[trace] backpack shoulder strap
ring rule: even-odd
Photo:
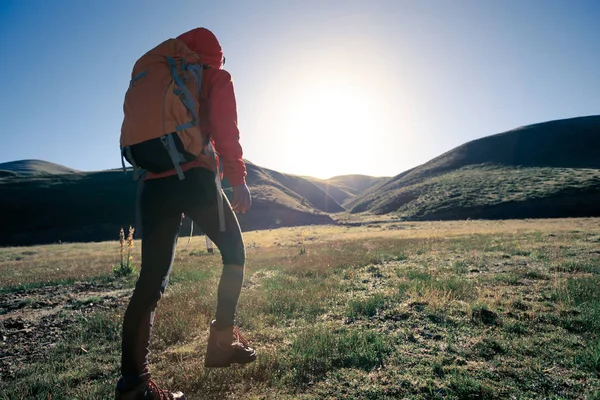
[[[186,69],[190,71],[195,80],[197,84],[198,89],[198,93],[201,94],[201,90],[203,71],[204,66],[202,64],[196,63],[190,63],[192,64],[188,64]]]
[[[175,91],[184,105],[191,114],[193,119],[190,122],[177,126],[175,130],[181,131],[195,126],[198,122],[198,116],[195,110],[195,101],[184,82],[184,80],[179,73],[178,64],[173,57],[168,56],[166,57],[173,79],[178,87]],[[199,76],[198,73],[198,68],[194,67],[192,70],[192,74],[197,83],[198,87],[201,88],[201,71]],[[185,64],[185,62],[182,58],[181,67],[182,73],[185,73],[186,69],[190,69],[190,64]]]

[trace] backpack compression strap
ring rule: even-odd
[[[121,155],[121,159],[122,163],[123,171],[126,172],[126,170],[124,162],[124,156],[126,153],[128,161],[132,164],[134,173],[133,174],[133,179],[137,181],[140,177],[139,168],[133,157],[132,153],[131,148],[130,146],[125,146],[127,147],[122,148]]]
[[[172,133],[167,135],[160,136],[160,140],[163,146],[167,151],[173,163],[180,181],[186,178],[181,168],[181,163],[184,163],[186,160],[177,149]]]

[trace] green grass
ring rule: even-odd
[[[284,384],[287,383],[297,388],[301,388],[307,383],[322,380],[329,371],[344,368],[352,368],[368,372],[376,367],[383,366],[384,360],[392,349],[389,341],[380,333],[368,330],[361,330],[342,328],[336,330],[321,326],[303,330],[292,342],[290,348],[284,358],[284,364],[279,366],[284,373],[281,378]]]
[[[377,293],[364,299],[355,299],[350,301],[347,313],[347,317],[350,319],[357,319],[361,317],[371,317],[376,316],[378,312],[384,308],[386,302],[386,298],[382,293]]]
[[[242,367],[208,370],[203,367],[208,325],[215,313],[220,257],[197,254],[200,240],[180,242],[171,281],[155,315],[150,360],[153,377],[166,386],[184,390],[190,398],[319,399],[597,399],[600,385],[600,278],[595,269],[597,242],[587,239],[600,235],[598,220],[417,225],[418,231],[377,228],[318,228],[273,231],[272,236],[265,233],[247,233],[247,241],[252,242],[236,322],[260,354],[256,362]],[[43,281],[37,282],[25,270],[21,278],[31,283],[2,288],[0,301],[16,304],[7,310],[0,321],[7,346],[10,346],[15,328],[2,328],[18,312],[34,325],[32,332],[47,332],[35,324],[51,315],[53,328],[64,324],[61,335],[51,342],[40,335],[32,345],[37,355],[24,358],[18,347],[6,347],[20,367],[0,381],[0,399],[110,399],[119,375],[121,323],[134,278],[116,278],[110,273],[110,262],[99,276],[96,258],[87,267],[83,262],[71,280],[52,281],[52,273],[43,269],[43,256],[31,260],[31,271],[42,271]],[[87,244],[89,253],[101,250],[111,253],[118,244]],[[63,245],[63,260],[82,252],[78,245]],[[50,308],[35,308],[45,297],[63,307],[49,314]],[[2,249],[7,259],[23,250]],[[71,285],[75,295],[71,300],[64,286]],[[300,236],[315,238],[301,243]]]
[[[6,294],[11,293],[31,290],[32,289],[49,287],[56,286],[66,286],[71,285],[75,282],[75,278],[68,278],[66,279],[62,279],[44,282],[32,282],[24,284],[17,285],[11,286],[0,287],[0,294]]]
[[[576,261],[571,260],[555,266],[550,270],[554,271],[575,272],[588,273],[593,274],[600,275],[600,260],[583,260],[585,261],[575,260]]]

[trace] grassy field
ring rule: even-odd
[[[153,377],[163,385],[183,390],[192,399],[318,399],[510,399],[600,399],[600,219],[442,222],[404,223],[377,219],[361,224],[351,222],[344,226],[303,227],[245,233],[248,261],[237,324],[260,353],[257,362],[244,367],[205,371],[203,363],[208,323],[214,313],[221,257],[205,253],[203,238],[180,238],[170,285],[159,305],[154,328],[151,358]],[[121,320],[136,277],[114,277],[112,269],[119,261],[118,242],[0,248],[0,399],[111,399],[119,371]],[[139,242],[135,245],[133,262],[139,262]]]

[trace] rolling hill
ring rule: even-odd
[[[466,143],[437,157],[422,165],[404,172],[385,182],[375,186],[350,201],[348,207],[352,213],[371,212],[376,214],[395,213],[406,219],[423,220],[475,218],[516,218],[600,216],[600,115],[547,122],[526,126]]]
[[[39,176],[56,175],[74,173],[78,172],[78,171],[50,162],[39,160],[19,160],[5,163],[0,163],[0,177],[11,177],[20,176],[24,177]]]
[[[0,164],[0,170],[6,171],[0,178],[0,245],[23,245],[58,242],[100,241],[117,238],[119,228],[135,224],[135,203],[137,184],[133,181],[131,172],[124,173],[120,170],[92,172],[77,172],[69,168],[42,161],[26,160]],[[329,214],[345,211],[344,207],[318,183],[308,179],[263,168],[248,161],[247,166],[247,181],[253,196],[253,206],[247,214],[238,216],[243,230],[267,229],[285,226],[334,223]],[[189,221],[184,221],[181,234],[189,234]],[[344,189],[357,193],[357,189],[349,184]],[[231,196],[231,190],[224,181],[225,192]],[[337,186],[329,185],[334,191]]]
[[[312,207],[322,212],[333,213],[346,211],[336,200],[320,187],[313,182],[305,178],[289,174],[285,174],[269,169],[259,167],[253,164],[247,164],[247,183],[251,186],[259,187],[270,186],[293,198],[303,205]]]

